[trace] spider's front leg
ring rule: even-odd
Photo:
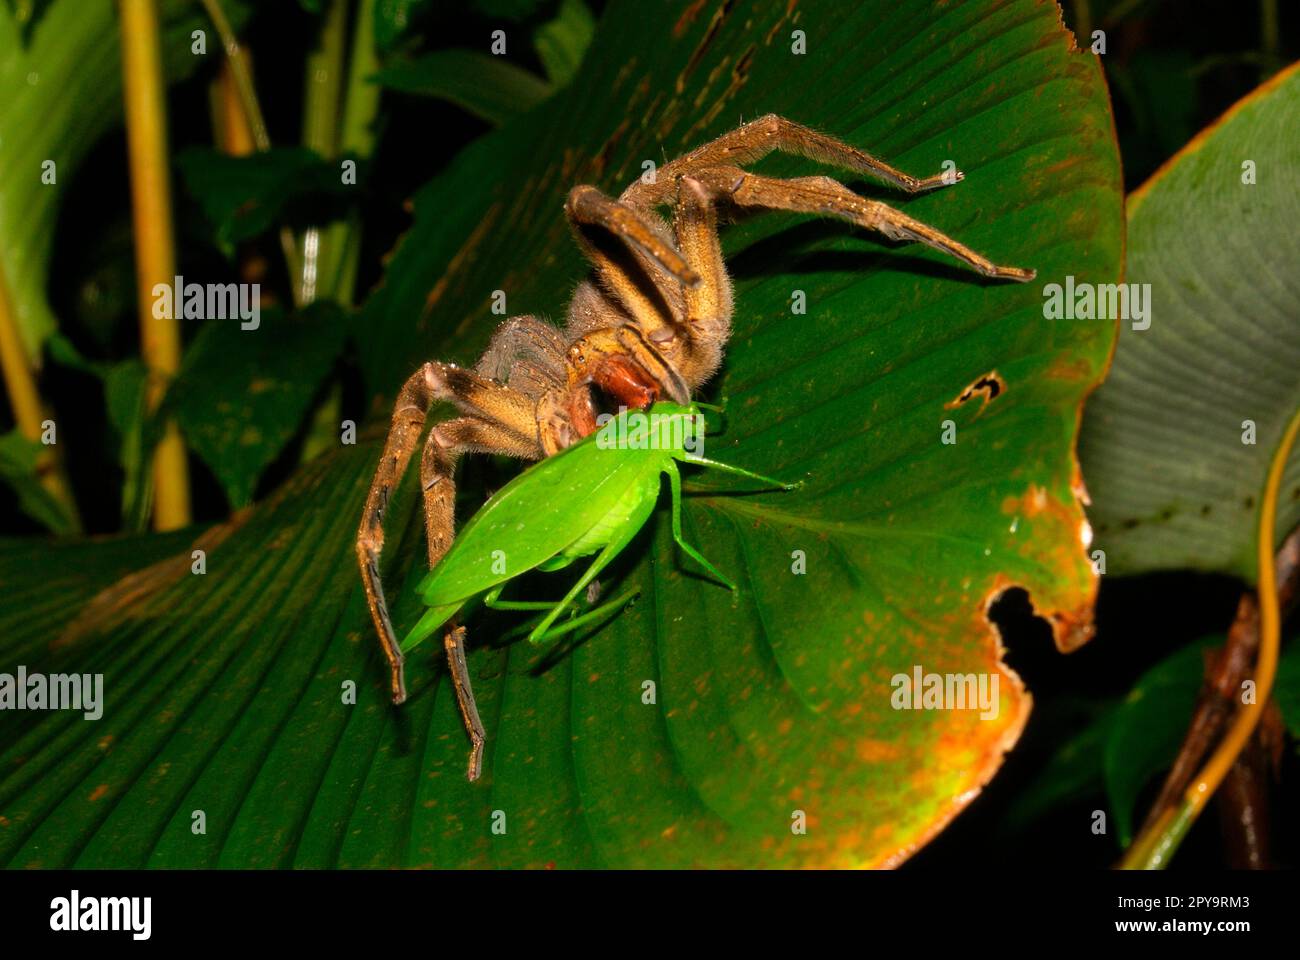
[[[564,355],[566,382],[562,392],[569,397],[586,397],[585,385],[594,383],[609,396],[632,408],[641,408],[664,396],[682,404],[689,402],[690,385],[658,345],[671,345],[679,333],[682,306],[681,289],[693,289],[705,282],[675,245],[669,227],[653,212],[634,209],[610,198],[592,186],[577,186],[569,194],[565,209],[580,245],[593,267],[600,294],[580,289],[571,308],[567,332],[575,338]],[[569,409],[569,420],[580,436],[595,431],[595,412],[588,403]],[[575,306],[587,303],[589,316]]]
[[[611,198],[590,185],[581,185],[571,190],[566,201],[566,213],[579,244],[593,267],[602,288],[617,301],[642,330],[648,331],[663,323],[665,316],[672,317],[671,300],[664,297],[662,287],[653,275],[658,272],[670,278],[674,288],[678,285],[695,286],[701,281],[673,244],[665,225],[652,211],[636,208]],[[611,249],[607,243],[612,237],[623,249]]]
[[[775,151],[797,155],[832,166],[865,174],[911,194],[921,193],[953,184],[963,179],[963,173],[955,170],[920,178],[914,177],[847,143],[775,114],[769,114],[730,131],[665,165],[653,184],[637,180],[621,195],[620,200],[635,207],[646,207],[671,202],[674,178],[717,166],[745,166]]]
[[[695,172],[692,176],[701,182],[714,198],[743,208],[790,211],[842,219],[896,240],[916,240],[948,254],[986,276],[1025,282],[1037,276],[1034,270],[999,265],[940,231],[885,204],[861,197],[832,178],[819,176],[779,179],[752,174],[737,167],[716,167]]]
[[[576,187],[569,197],[569,215],[604,292],[624,309],[628,321],[593,329],[584,315],[576,324],[571,313],[570,330],[581,334],[567,351],[568,394],[587,382],[596,383],[607,395],[634,409],[665,396],[680,404],[719,367],[729,334],[733,300],[718,237],[716,212],[711,195],[702,183],[687,176],[679,176],[671,229],[653,211],[634,208],[608,198],[591,187]],[[611,235],[621,240],[634,260],[616,259],[598,238]],[[573,413],[572,420],[583,435],[595,429],[594,413]],[[655,238],[660,254],[628,237],[628,223],[638,224],[637,234]],[[585,229],[590,226],[602,228],[591,235]]]
[[[566,213],[572,223],[578,226],[596,226],[621,239],[625,244],[652,259],[684,283],[693,284],[699,282],[680,254],[655,228],[642,211],[609,197],[593,186],[581,185],[571,190],[566,202]],[[588,240],[579,230],[579,238],[591,255]],[[598,255],[592,258],[599,270],[605,257]]]

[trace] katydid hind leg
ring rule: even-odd
[[[499,599],[504,585],[496,588],[484,596],[484,605],[494,610],[528,612],[551,611],[559,605],[563,611],[564,601],[508,601]],[[607,608],[617,602],[625,602],[637,594],[635,590],[624,594],[616,601],[611,601],[598,607],[594,606],[600,594],[598,593],[593,597],[590,583],[587,590],[586,602],[591,609],[579,616],[576,607],[569,611],[571,617],[577,617],[585,622],[594,614]],[[531,632],[533,627],[530,621],[522,632]]]
[[[546,635],[557,618],[578,597],[584,593],[587,586],[631,541],[640,529],[641,523],[629,523],[601,551],[593,562],[565,596],[529,635],[529,641],[535,644],[541,642],[542,637]]]
[[[582,628],[592,622],[598,621],[614,611],[625,606],[639,594],[639,589],[631,589],[608,601],[580,615],[571,618],[563,623],[549,628],[534,640],[530,633],[530,641],[537,643],[544,643]]]
[[[536,611],[549,610],[555,605],[552,601],[519,601],[501,600],[500,596],[504,588],[504,583],[495,588],[484,596],[484,605],[490,609],[506,611]]]
[[[669,460],[665,470],[670,480],[672,524],[672,531],[674,539],[680,548],[735,594],[739,588],[684,539],[681,526],[681,483],[680,474],[674,462]]]

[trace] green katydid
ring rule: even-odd
[[[661,401],[647,411],[622,411],[582,441],[534,465],[497,492],[461,530],[446,555],[425,577],[417,589],[428,609],[400,644],[403,654],[433,634],[468,604],[479,600],[492,609],[547,612],[527,635],[534,645],[570,633],[622,607],[636,594],[633,590],[590,610],[556,624],[602,570],[630,543],[652,513],[659,494],[661,473],[668,476],[672,500],[672,534],[682,550],[734,593],[738,588],[681,536],[681,479],[675,460],[706,466],[789,490],[802,484],[783,482],[700,456],[704,435],[704,418],[697,404],[686,406]],[[559,602],[518,602],[499,599],[507,582],[531,570],[556,571],[593,552],[598,556]],[[452,677],[472,745],[468,779],[478,779],[483,739],[467,671]],[[560,509],[548,509],[542,504],[564,504]]]

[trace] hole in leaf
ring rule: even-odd
[[[995,371],[991,371],[977,379],[965,388],[955,399],[945,404],[945,409],[952,409],[963,405],[978,395],[982,400],[980,411],[992,400],[998,397],[1005,390],[1006,386],[1004,379]]]

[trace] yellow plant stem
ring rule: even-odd
[[[1177,807],[1167,808],[1147,831],[1134,842],[1120,864],[1125,869],[1151,869],[1164,867],[1192,824],[1222,782],[1256,729],[1272,690],[1279,658],[1281,623],[1277,585],[1274,535],[1279,488],[1300,426],[1299,408],[1288,424],[1271,463],[1261,503],[1257,541],[1259,628],[1259,642],[1254,681],[1254,697],[1237,711],[1232,724],[1196,779],[1189,785]]]
[[[44,409],[17,323],[16,311],[3,267],[0,263],[0,368],[16,426],[22,436],[34,442],[41,440]],[[40,483],[64,507],[72,531],[80,527],[74,499],[58,458],[53,449],[47,449],[37,461],[37,472]]]
[[[35,381],[18,328],[12,301],[2,267],[0,267],[0,369],[3,373],[7,393],[16,425],[22,435],[34,441],[39,439],[43,412]]]
[[[143,360],[149,373],[146,401],[150,412],[157,411],[168,386],[180,367],[181,345],[178,321],[174,315],[160,317],[155,314],[153,290],[156,284],[174,284],[175,262],[158,14],[156,0],[120,0],[125,111],[131,180],[139,314]],[[188,469],[184,444],[175,422],[169,419],[154,453],[152,468],[154,492],[153,527],[158,530],[169,530],[188,525],[191,517]]]
[[[245,156],[254,152],[256,145],[239,97],[238,89],[230,62],[226,60],[222,64],[214,83],[212,100],[214,124],[214,138],[219,149],[232,156]]]
[[[201,0],[221,40],[239,97],[247,126],[259,151],[268,151],[271,147],[269,133],[257,98],[247,53],[240,43],[218,0]],[[279,235],[291,284],[291,293],[295,306],[302,306],[301,271],[296,240],[288,227],[281,227]]]

